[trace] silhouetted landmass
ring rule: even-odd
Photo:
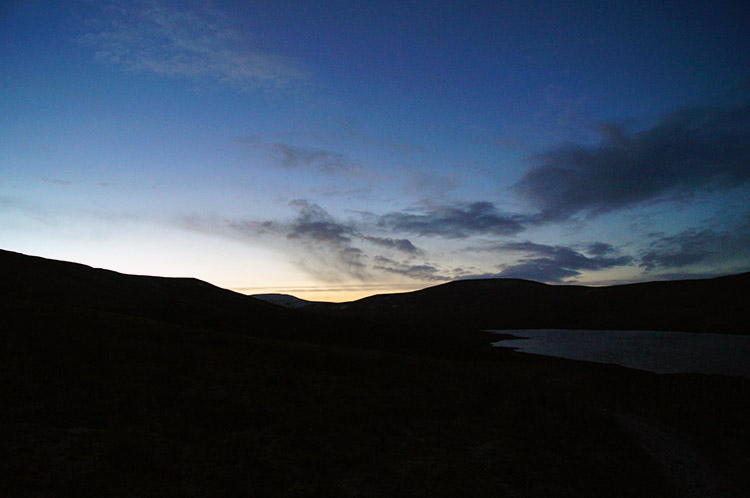
[[[274,304],[293,309],[297,309],[313,304],[318,304],[317,302],[307,301],[288,294],[271,293],[269,294],[253,294],[251,297]]]
[[[657,375],[618,367],[526,355],[489,347],[489,337],[463,329],[453,335],[446,329],[369,324],[367,319],[338,319],[280,308],[194,280],[131,276],[2,251],[0,263],[0,497],[320,496],[663,497],[742,497],[750,492],[750,383],[746,379],[703,375]]]
[[[312,305],[304,309],[339,316],[354,316],[414,323],[424,322],[447,323],[486,329],[528,329],[535,328],[688,331],[736,333],[750,333],[750,272],[738,275],[700,280],[662,281],[603,287],[591,287],[572,285],[551,285],[516,279],[488,279],[456,281],[414,292],[378,295],[348,303]]]
[[[101,269],[96,269],[80,264],[52,260],[4,251],[0,254],[0,271],[3,276],[0,286],[0,294],[10,298],[49,304],[83,306],[90,309],[165,321],[192,326],[235,327],[240,323],[244,329],[252,331],[257,326],[285,326],[290,319],[285,309],[191,278],[171,278],[128,275]]]
[[[460,351],[473,355],[477,352],[476,346],[490,341],[485,335],[464,327],[442,326],[429,323],[420,326],[392,324],[386,327],[367,319],[356,317],[333,317],[312,313],[304,313],[220,288],[194,278],[172,278],[128,275],[75,263],[57,261],[0,250],[0,296],[10,300],[19,300],[48,305],[59,305],[143,318],[192,327],[205,327],[253,335],[399,351],[417,351],[443,355],[447,350],[454,354]],[[427,333],[432,339],[428,345],[423,342]]]

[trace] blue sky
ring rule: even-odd
[[[132,273],[195,277],[246,293],[285,292],[309,299],[345,300],[375,293],[414,289],[454,279],[484,276],[527,278],[544,282],[596,284],[719,275],[750,270],[750,43],[741,2],[301,2],[106,2],[10,2],[0,10],[0,248]]]

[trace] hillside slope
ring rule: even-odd
[[[17,302],[38,307],[59,306],[70,310],[82,309],[148,319],[183,326],[237,332],[253,336],[301,340],[321,344],[335,344],[373,349],[427,353],[443,356],[461,351],[470,356],[479,355],[491,339],[469,328],[452,326],[440,327],[392,323],[387,326],[356,316],[334,316],[291,309],[217,287],[194,278],[172,278],[128,275],[74,263],[53,260],[0,250],[0,298],[10,303]]]
[[[0,252],[0,375],[0,496],[95,497],[310,496],[351,497],[355,496],[620,497],[714,496],[748,496],[750,455],[750,383],[746,379],[695,375],[662,376],[618,367],[522,355],[468,340],[466,333],[442,336],[431,329],[367,326],[360,320],[336,320],[284,310],[193,281],[132,276]],[[299,335],[299,321],[330,325],[337,333],[306,329]],[[210,322],[228,312],[232,320]],[[275,323],[272,333],[257,323]],[[677,457],[681,472],[672,472]]]
[[[702,280],[652,282],[604,287],[589,287],[573,285],[550,285],[515,279],[489,279],[457,281],[409,293],[378,295],[348,303],[310,305],[306,310],[340,316],[359,316],[374,320],[392,320],[412,322],[453,323],[488,329],[559,328],[581,329],[656,330],[750,333],[750,300],[750,272],[738,275]]]
[[[53,260],[0,250],[0,295],[7,299],[15,299],[49,304],[82,306],[90,309],[135,316],[193,326],[210,325],[214,327],[244,328],[250,331],[257,327],[282,326],[294,318],[286,309],[240,294],[220,288],[194,278],[174,278],[128,275],[75,263]]]

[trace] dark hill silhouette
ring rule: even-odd
[[[454,324],[491,329],[558,328],[581,329],[659,330],[750,333],[750,300],[750,272],[737,275],[710,279],[651,282],[603,287],[590,287],[574,285],[551,285],[516,279],[485,279],[456,281],[414,292],[378,295],[347,303],[310,305],[306,310],[340,316],[357,316],[375,320],[396,320],[401,322]]]
[[[517,279],[484,279],[455,281],[413,292],[377,295],[347,303],[312,303],[296,310],[220,288],[194,278],[173,278],[128,275],[79,264],[52,260],[0,250],[0,295],[7,299],[87,308],[196,327],[222,328],[257,335],[272,335],[371,347],[379,342],[382,347],[416,348],[426,338],[473,342],[478,337],[465,334],[468,329],[513,329],[538,328],[665,330],[737,333],[749,333],[750,313],[750,273],[709,279],[651,282],[603,287],[590,287],[574,285],[551,285]]]
[[[357,316],[334,316],[291,309],[218,287],[194,278],[172,278],[130,275],[74,263],[53,260],[0,250],[0,297],[9,303],[17,302],[30,307],[52,306],[65,308],[64,313],[74,313],[82,309],[153,320],[175,325],[235,332],[256,336],[300,340],[322,344],[335,344],[384,350],[417,352],[439,356],[454,355],[460,351],[469,356],[479,355],[490,341],[485,334],[473,333],[464,327],[443,327],[433,324],[390,324],[386,327]]]
[[[311,305],[312,304],[317,304],[318,302],[304,300],[288,294],[272,293],[266,294],[253,294],[251,297],[287,308],[296,309]]]
[[[257,327],[287,327],[294,324],[298,319],[284,308],[237,293],[220,288],[194,278],[173,278],[129,275],[79,264],[46,259],[7,251],[0,251],[0,295],[8,299],[15,299],[37,303],[83,307],[94,310],[142,317],[172,323],[199,327],[206,326],[228,328],[242,328],[250,332]]]
[[[448,496],[509,497],[519,496],[634,497],[653,496],[749,496],[750,382],[742,378],[694,375],[663,376],[619,367],[521,354],[489,346],[489,337],[434,318],[472,308],[472,289],[483,288],[482,296],[499,287],[505,300],[521,306],[533,295],[544,311],[557,295],[551,286],[519,281],[458,282],[414,293],[427,320],[412,327],[368,319],[321,316],[273,306],[196,280],[134,276],[0,251],[0,429],[0,497],[254,496]],[[586,288],[566,288],[573,297],[584,295]],[[383,318],[376,306],[369,313]]]

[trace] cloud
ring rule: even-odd
[[[629,256],[615,256],[619,253],[609,245],[607,249],[611,256],[598,255],[590,252],[588,256],[570,247],[555,245],[556,246],[535,243],[527,241],[497,244],[493,246],[481,249],[503,252],[520,252],[526,254],[514,264],[504,265],[501,271],[495,274],[477,275],[472,278],[518,278],[551,283],[556,283],[579,276],[582,271],[591,271],[628,265],[633,262],[633,258]],[[609,244],[597,243],[589,246],[594,246],[594,251],[602,249]]]
[[[236,139],[237,142],[247,144],[254,148],[266,151],[281,166],[288,169],[307,168],[315,168],[324,173],[332,174],[344,172],[354,172],[360,169],[359,163],[343,154],[333,151],[313,147],[301,146],[280,142],[267,142],[257,137],[251,136],[241,136]]]
[[[53,178],[41,177],[41,181],[45,183],[64,186],[68,186],[73,184],[73,182],[69,180]]]
[[[413,245],[411,241],[407,239],[395,239],[361,235],[362,239],[382,247],[395,249],[404,253],[416,255],[423,254],[422,250]]]
[[[747,271],[750,267],[750,217],[746,216],[742,222],[725,230],[716,230],[712,228],[700,229],[688,229],[671,236],[660,236],[650,243],[648,250],[640,257],[640,263],[648,272],[663,271],[670,271],[703,265],[707,264],[715,268],[726,268],[732,271]]]
[[[288,168],[308,167],[313,166],[325,173],[333,173],[356,170],[357,166],[354,161],[342,154],[335,152],[315,148],[295,146],[282,143],[273,143],[269,145],[273,154],[279,159],[281,165]]]
[[[608,254],[614,254],[618,252],[611,244],[600,242],[596,242],[588,245],[587,250],[588,253],[594,256],[604,256]]]
[[[374,258],[373,269],[388,273],[395,274],[417,280],[426,281],[446,281],[452,279],[448,276],[440,274],[440,270],[436,267],[430,264],[412,265],[399,262],[393,260],[382,256],[378,256]]]
[[[35,208],[35,204],[31,203],[26,200],[20,198],[0,195],[0,207],[11,209],[31,210]]]
[[[373,187],[369,185],[367,186],[355,188],[342,188],[338,186],[329,185],[325,186],[315,187],[308,190],[308,192],[316,196],[323,197],[342,197],[351,200],[362,200],[368,198],[373,192]]]
[[[284,224],[271,222],[265,222],[261,224],[269,227],[269,232],[283,234],[288,241],[295,241],[304,247],[300,250],[294,252],[298,259],[298,263],[304,270],[320,279],[327,281],[340,281],[346,278],[354,278],[360,280],[369,280],[371,276],[366,263],[368,257],[362,250],[351,243],[356,231],[349,225],[335,220],[329,213],[319,206],[306,200],[296,199],[289,204],[299,211],[293,222]]]
[[[355,232],[350,226],[336,221],[323,209],[317,205],[301,199],[291,201],[290,205],[299,209],[299,214],[292,223],[286,237],[289,239],[302,239],[306,240],[326,243],[336,246],[343,246],[347,247],[351,240],[351,235]]]
[[[288,204],[298,212],[291,221],[240,219],[228,219],[212,216],[189,215],[180,217],[177,221],[178,225],[185,229],[224,236],[254,243],[264,243],[288,252],[304,271],[324,281],[337,282],[352,278],[362,281],[371,281],[375,272],[384,268],[373,268],[373,256],[377,258],[387,254],[392,257],[401,257],[407,260],[425,253],[408,239],[388,238],[365,233],[352,222],[338,220],[319,205],[304,199],[295,199]],[[416,267],[411,272],[412,276],[418,274]],[[427,269],[423,268],[421,274],[427,275]]]
[[[686,109],[667,115],[651,128],[632,134],[617,124],[607,123],[600,127],[601,142],[597,146],[567,145],[533,157],[532,165],[513,188],[540,209],[540,221],[564,220],[579,213],[595,215],[635,206],[641,203],[690,196],[700,191],[723,190],[745,185],[750,181],[750,105],[733,107],[707,107]]]
[[[423,195],[433,198],[443,198],[449,195],[450,193],[458,188],[460,182],[458,177],[454,175],[448,176],[442,176],[427,172],[421,171],[417,171],[410,174],[407,182],[402,189],[405,193]]]
[[[326,211],[318,205],[303,199],[295,199],[289,205],[296,208],[300,211],[294,221],[286,227],[281,229],[287,231],[286,238],[291,239],[305,239],[311,241],[328,243],[334,246],[348,247],[351,243],[353,238],[368,242],[374,245],[414,255],[423,253],[410,240],[379,237],[362,233],[351,224],[337,221]],[[269,228],[273,227],[278,230],[280,225],[268,221],[260,225]]]
[[[100,17],[87,19],[81,40],[94,48],[96,58],[131,71],[143,72],[172,77],[180,77],[224,83],[242,88],[282,87],[306,77],[306,73],[298,63],[288,58],[251,48],[248,37],[235,27],[234,20],[222,12],[201,2],[171,4],[155,1],[113,2],[103,5]]]
[[[285,237],[289,240],[298,240],[307,246],[302,266],[310,273],[327,280],[335,280],[343,273],[361,280],[371,280],[373,271],[383,271],[402,275],[419,280],[446,280],[437,274],[437,269],[428,265],[412,265],[396,261],[381,255],[375,255],[373,265],[368,265],[371,258],[363,249],[354,245],[355,240],[369,243],[379,248],[390,249],[411,258],[424,253],[407,239],[387,238],[364,234],[350,223],[340,222],[318,205],[302,199],[291,201],[290,205],[298,210],[298,215],[289,225],[282,225],[267,221],[265,225],[272,231],[286,233]]]
[[[528,260],[524,260],[521,262],[503,269],[501,272],[491,275],[491,278],[513,278],[529,280],[548,283],[560,283],[569,278],[575,277],[581,275],[578,270],[566,268],[552,258],[535,258]]]
[[[651,249],[640,257],[641,265],[648,270],[653,270],[659,268],[678,268],[694,264],[705,260],[711,253],[711,246],[719,241],[716,233],[708,230],[700,232],[688,231],[672,237],[665,237],[652,244]],[[726,235],[720,238],[726,239]]]
[[[456,239],[466,238],[475,235],[494,235],[499,236],[512,235],[520,232],[524,229],[522,216],[501,214],[491,202],[473,202],[471,203],[460,203],[450,206],[430,206],[421,214],[399,212],[386,214],[381,217],[378,224],[394,231],[411,233],[423,236],[440,236]]]

